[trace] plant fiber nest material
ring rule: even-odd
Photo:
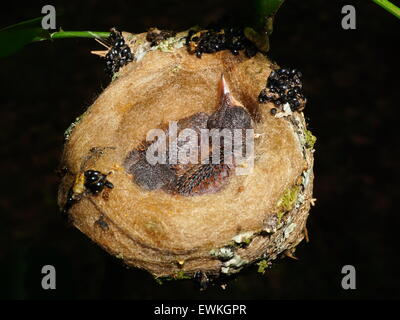
[[[192,277],[199,271],[209,275],[232,274],[257,261],[265,260],[269,263],[283,253],[291,254],[305,235],[306,222],[312,198],[313,162],[313,150],[307,142],[308,133],[302,112],[294,112],[284,117],[277,118],[271,114],[272,103],[260,104],[257,98],[272,70],[277,67],[260,52],[250,59],[242,53],[236,56],[225,50],[197,58],[181,45],[182,33],[154,48],[145,41],[145,34],[135,35],[123,33],[136,59],[122,68],[116,77],[74,125],[66,141],[61,163],[66,172],[60,185],[58,199],[61,208],[65,207],[70,191],[87,170],[95,170],[104,174],[113,187],[104,189],[95,194],[83,191],[67,212],[70,222],[111,254],[123,260],[127,265],[148,270],[156,277]],[[170,121],[178,121],[200,112],[211,114],[217,110],[220,102],[219,85],[222,74],[229,85],[233,97],[242,104],[251,116],[255,135],[255,158],[253,171],[247,175],[232,175],[226,185],[217,192],[193,196],[168,193],[160,189],[147,190],[138,185],[123,165],[128,154],[141,146],[149,130],[164,127]]]

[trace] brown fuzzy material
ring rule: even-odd
[[[303,233],[312,195],[312,173],[304,194],[305,200],[299,207],[284,215],[281,221],[274,223],[277,230],[268,234],[260,233],[278,214],[277,203],[287,189],[298,183],[304,170],[312,168],[312,153],[299,140],[297,130],[305,130],[303,113],[296,113],[288,117],[276,118],[270,114],[271,104],[259,104],[257,98],[274,64],[260,53],[250,59],[241,54],[237,57],[226,51],[203,55],[201,59],[189,54],[184,47],[167,52],[156,50],[149,51],[139,62],[133,62],[122,68],[117,79],[112,82],[89,108],[74,128],[65,147],[62,163],[70,171],[63,179],[60,186],[58,202],[61,208],[65,205],[68,191],[74,182],[76,175],[90,169],[110,174],[106,178],[114,185],[113,189],[105,189],[99,195],[86,194],[70,208],[69,214],[75,226],[112,254],[123,259],[129,265],[146,269],[156,276],[174,276],[180,271],[192,275],[199,270],[218,275],[225,263],[209,252],[231,244],[232,239],[239,234],[249,232],[254,234],[248,247],[236,247],[235,252],[248,263],[264,257],[271,261],[279,254],[296,246],[303,238]],[[254,170],[250,175],[232,176],[226,186],[216,193],[197,196],[174,195],[161,190],[147,191],[132,182],[132,176],[124,170],[123,163],[129,152],[139,147],[150,129],[162,128],[170,121],[176,121],[200,112],[211,114],[218,108],[219,101],[218,86],[222,73],[231,89],[234,97],[243,104],[252,117],[256,136]]]

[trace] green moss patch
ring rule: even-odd
[[[315,143],[317,139],[311,132],[311,131],[306,129],[304,133],[305,135],[306,147],[311,149],[313,148]]]
[[[269,264],[265,259],[263,260],[262,260],[257,263],[258,267],[258,268],[257,272],[263,274],[264,274],[269,265]]]
[[[277,215],[278,219],[278,224],[281,220],[281,219],[286,212],[291,211],[294,207],[298,194],[300,190],[300,186],[296,185],[287,189],[279,200],[277,204],[278,211]]]

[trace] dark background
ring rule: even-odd
[[[87,108],[110,81],[104,71],[104,61],[88,53],[101,47],[92,39],[73,39],[31,44],[16,54],[0,61],[1,86],[0,105],[1,173],[0,214],[0,299],[95,299],[99,298],[128,299],[230,298],[237,299],[317,299],[400,298],[400,264],[398,243],[400,215],[395,203],[399,195],[398,139],[399,75],[399,42],[400,21],[370,1],[301,1],[287,0],[278,13],[272,38],[270,56],[282,66],[295,67],[302,71],[308,102],[305,112],[311,129],[317,137],[315,171],[315,196],[318,200],[311,213],[308,223],[310,243],[301,243],[297,251],[298,261],[287,259],[280,260],[262,276],[251,267],[229,283],[226,291],[216,286],[202,293],[189,280],[158,285],[147,272],[134,269],[128,269],[62,220],[56,202],[58,179],[55,173],[63,146],[63,133],[70,123]],[[210,0],[192,1],[102,1],[92,0],[64,2],[54,1],[2,4],[1,27],[41,15],[41,6],[52,3],[61,14],[56,23],[65,30],[92,30],[105,31],[114,26],[126,31],[142,32],[153,26],[181,30],[196,24],[205,25],[227,16],[241,20],[247,1]],[[46,264],[55,265],[57,272],[57,290],[41,290],[41,267]],[[346,4],[355,5],[357,12],[357,30],[341,29],[341,7]],[[355,265],[357,272],[357,290],[341,289],[342,265]]]

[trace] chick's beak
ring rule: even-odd
[[[220,90],[221,101],[221,105],[224,105],[232,107],[236,106],[239,107],[243,107],[243,104],[233,97],[233,96],[227,83],[223,74],[221,76],[219,91]]]

